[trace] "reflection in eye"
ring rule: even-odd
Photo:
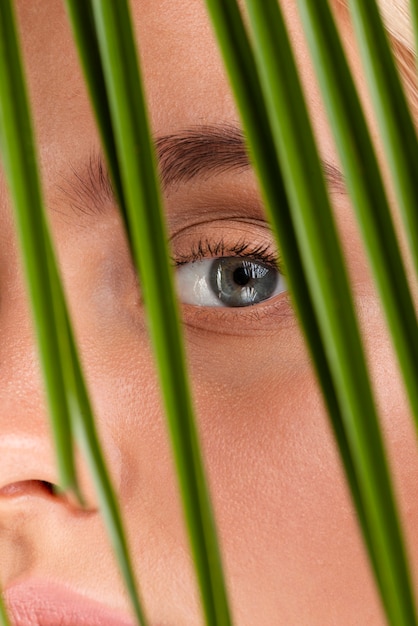
[[[285,280],[276,268],[259,260],[239,257],[221,257],[213,259],[205,259],[184,264],[177,269],[177,286],[180,300],[185,303],[200,306],[213,307],[217,306],[238,307],[244,307],[257,304],[281,293],[286,290]]]

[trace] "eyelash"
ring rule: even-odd
[[[232,245],[226,243],[223,238],[216,241],[212,241],[208,239],[199,239],[192,247],[190,253],[176,256],[173,260],[174,265],[178,267],[185,264],[202,260],[209,258],[214,258],[234,256],[245,258],[250,258],[254,260],[260,261],[283,274],[278,255],[272,249],[271,244],[267,244],[255,246],[251,243],[243,239]]]

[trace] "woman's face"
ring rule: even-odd
[[[132,0],[132,10],[142,58],[152,125],[164,161],[165,203],[173,257],[180,266],[178,277],[189,369],[235,622],[239,626],[384,624],[324,407],[288,295],[274,291],[257,306],[214,306],[204,289],[197,299],[188,263],[199,260],[199,270],[207,277],[213,257],[245,255],[270,267],[277,254],[256,186],[238,137],[239,121],[206,14],[203,0]],[[17,3],[42,167],[45,196],[101,438],[121,505],[146,611],[153,626],[199,626],[202,619],[142,302],[116,204],[99,186],[100,145],[62,4],[59,0],[23,0]],[[19,626],[34,624],[19,607],[28,599],[47,583],[63,587],[128,615],[131,609],[98,511],[91,481],[80,453],[78,471],[90,505],[86,512],[64,497],[53,496],[43,484],[58,482],[34,339],[4,178],[0,179],[1,242],[0,251],[1,332],[0,439],[0,576]],[[413,431],[391,349],[345,192],[337,186],[333,197],[354,284],[361,324],[367,336],[367,348],[412,556],[418,557],[415,527],[418,517],[416,491],[418,468]],[[339,167],[298,24],[294,1],[283,2],[301,66],[323,159]],[[365,92],[347,23],[344,32],[361,91]]]

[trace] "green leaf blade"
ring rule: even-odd
[[[15,215],[30,298],[33,304],[34,321],[40,352],[41,363],[46,384],[47,399],[52,418],[52,425],[56,448],[61,488],[78,490],[75,469],[70,420],[66,399],[65,382],[60,369],[59,331],[56,327],[53,289],[46,250],[46,244],[49,234],[45,219],[28,105],[13,13],[10,0],[0,3],[0,123],[1,147],[4,165],[15,209]]]
[[[359,485],[362,491],[362,503],[367,515],[365,538],[369,546],[384,604],[393,624],[414,623],[414,608],[407,591],[405,606],[397,598],[397,576],[392,576],[391,569],[395,563],[406,578],[408,588],[409,581],[395,508],[392,501],[387,505],[391,488],[369,383],[363,379],[366,369],[354,321],[353,307],[345,278],[343,291],[324,294],[324,302],[316,301],[317,318],[328,327],[322,326],[322,338],[327,348],[327,359],[334,372],[334,379],[344,412],[344,432]],[[328,200],[317,181],[321,178],[320,166],[312,164],[313,152],[307,158],[307,136],[311,135],[303,112],[294,112],[301,100],[301,94],[295,82],[287,49],[283,50],[283,42],[287,39],[282,27],[278,25],[277,5],[272,2],[257,3],[248,1],[247,5],[253,32],[254,48],[259,55],[257,64],[266,99],[273,134],[277,140],[278,154],[282,149],[282,166],[285,177],[290,179],[287,189],[293,207],[306,207],[304,216],[294,208],[294,222],[299,234],[299,245],[302,253],[310,252],[305,261],[305,270],[315,266],[321,254],[321,247],[334,252],[327,259],[322,259],[322,276],[309,276],[313,300],[327,281],[341,285],[341,253],[335,245],[330,213]],[[321,228],[317,229],[318,208],[327,207],[328,216],[321,215]],[[384,533],[381,534],[379,512],[386,517]],[[361,421],[364,413],[372,417],[364,429]],[[273,94],[278,77],[280,77],[280,90]],[[335,259],[340,267],[333,277],[331,269],[335,270]],[[344,328],[351,328],[352,336],[345,335]],[[382,566],[382,550],[388,561]],[[339,315],[346,318],[339,328]],[[314,183],[307,184],[307,178],[315,179]],[[316,198],[309,207],[309,197]],[[372,474],[371,483],[365,485]],[[360,499],[353,493],[356,502]],[[376,544],[376,530],[379,538]],[[360,518],[363,509],[359,508]]]
[[[73,428],[78,427],[82,433],[86,431],[86,453],[91,465],[102,507],[108,520],[114,545],[139,619],[145,624],[133,580],[132,568],[115,497],[106,470],[94,428],[94,424],[71,331],[66,305],[44,212],[34,150],[29,112],[10,1],[0,2],[0,131],[2,135],[1,147],[15,205],[16,220],[20,236],[24,262],[34,314],[35,323],[53,428],[62,488],[72,488],[81,501],[82,496],[76,481],[73,447]],[[76,419],[83,415],[81,422]]]
[[[418,169],[418,139],[412,114],[409,109],[406,98],[376,1],[350,0],[349,5],[371,96],[374,106],[385,153],[392,175],[399,210],[403,218],[406,236],[409,243],[416,276],[418,276],[418,187],[416,183],[416,173]]]
[[[126,3],[92,2],[108,95],[123,190],[123,199],[127,206],[128,230],[134,259],[139,270],[150,326],[150,331],[157,357],[164,399],[186,518],[192,545],[207,623],[227,626],[231,623],[220,556],[194,421],[178,315],[172,282],[170,266],[152,143],[149,130],[129,15]]]

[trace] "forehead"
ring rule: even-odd
[[[135,0],[131,3],[133,19],[142,61],[153,125],[157,128],[166,126],[169,118],[172,125],[197,122],[210,123],[208,112],[215,106],[217,110],[216,117],[230,117],[233,112],[232,98],[228,89],[203,0],[189,0],[185,2],[154,2]],[[19,21],[32,97],[40,133],[57,135],[57,119],[62,125],[77,117],[78,124],[72,130],[84,133],[87,111],[86,96],[62,0],[23,0],[18,3]],[[211,107],[204,106],[209,100]]]
[[[204,0],[160,0],[132,0],[131,5],[135,30],[141,58],[153,131],[157,135],[171,133],[201,125],[234,124],[239,119],[207,14]],[[68,157],[81,157],[98,145],[97,135],[62,0],[19,0],[18,11],[40,152],[43,163],[54,164],[54,169],[64,167]],[[320,98],[313,80],[309,59],[297,17],[296,2],[286,0],[283,5],[305,82],[308,86],[309,104],[315,112],[314,120],[324,152],[332,150],[328,130],[321,111]]]

